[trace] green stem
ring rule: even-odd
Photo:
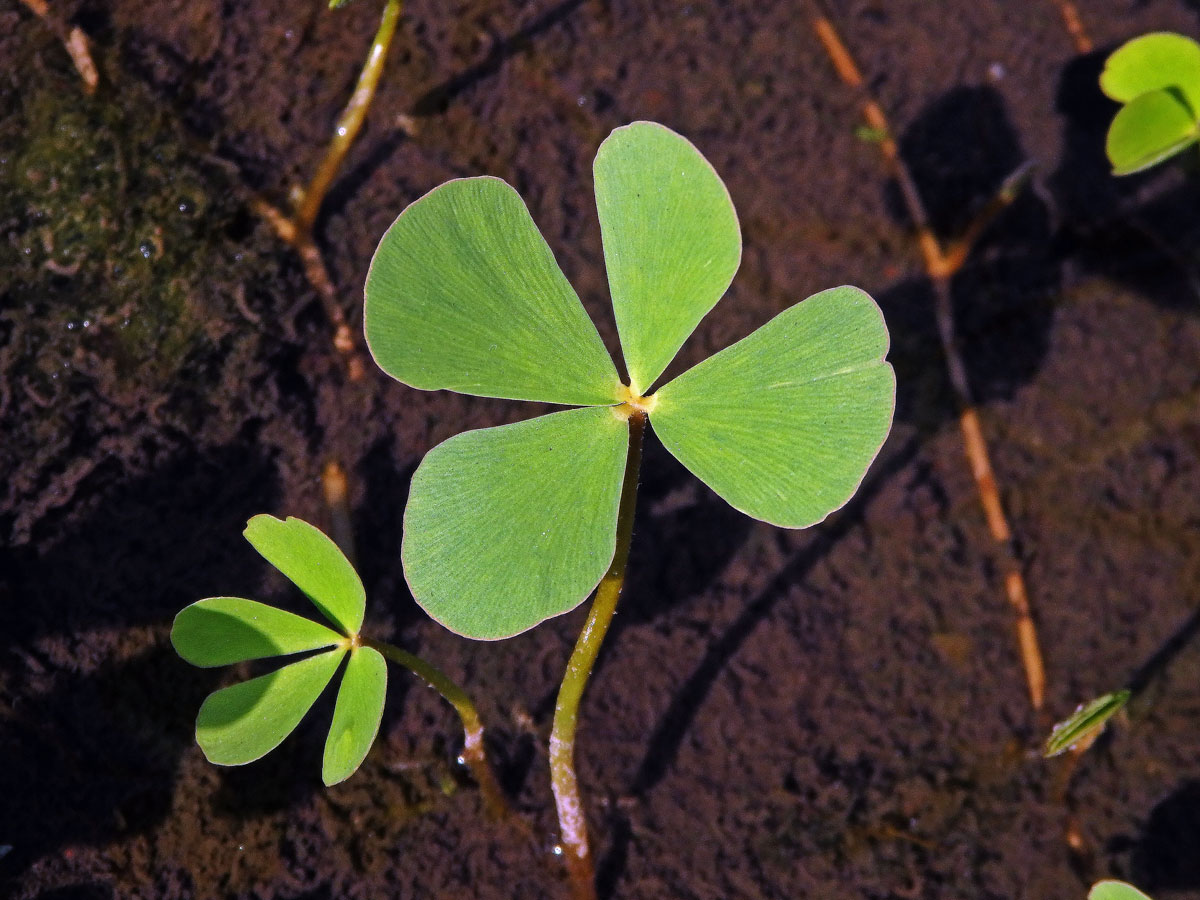
[[[579,791],[574,762],[574,751],[580,701],[599,651],[613,617],[623,586],[631,541],[646,416],[635,408],[629,418],[629,448],[618,514],[615,553],[610,567],[599,585],[587,619],[570,658],[558,695],[550,740],[550,761],[551,779],[559,820],[561,845],[576,900],[595,900],[594,864],[589,845],[586,818]]]
[[[398,647],[382,641],[364,638],[363,644],[376,650],[386,658],[410,671],[424,681],[454,707],[462,722],[464,733],[463,761],[471,770],[478,784],[486,807],[495,818],[508,818],[512,812],[486,755],[483,724],[472,701],[463,689],[440,670],[423,659]]]
[[[388,0],[379,26],[353,93],[337,122],[328,150],[309,186],[298,201],[293,219],[298,232],[311,232],[321,205],[350,147],[358,135],[377,88],[402,9],[402,0]]]

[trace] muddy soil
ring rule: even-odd
[[[404,205],[450,176],[490,173],[516,185],[611,347],[616,349],[589,178],[594,149],[613,127],[641,117],[662,121],[694,140],[729,183],[747,243],[740,275],[673,367],[690,365],[818,288],[854,282],[880,299],[892,330],[900,399],[896,428],[857,499],[819,528],[793,534],[751,522],[730,509],[649,441],[629,588],[585,703],[579,762],[606,898],[1080,898],[1093,878],[1125,875],[1164,898],[1200,897],[1200,652],[1194,644],[1200,563],[1200,175],[1183,164],[1121,182],[1108,177],[1101,144],[1112,109],[1095,88],[1105,50],[1147,29],[1198,30],[1197,6],[1176,0],[1098,0],[1080,6],[1098,51],[1079,55],[1054,3],[837,2],[833,13],[891,118],[938,230],[953,235],[1016,165],[1036,160],[1034,185],[991,229],[954,287],[964,347],[1023,557],[1047,659],[1050,716],[1119,685],[1163,650],[1169,663],[1073,776],[1034,752],[1048,724],[1030,713],[1000,578],[963,452],[911,228],[858,111],[811,32],[809,3],[707,4],[644,0],[411,0],[369,126],[327,202],[317,230],[347,315],[360,316],[360,286],[377,238]],[[544,747],[557,680],[581,620],[581,610],[503,644],[464,642],[422,618],[406,591],[397,554],[407,481],[424,452],[457,431],[529,416],[529,406],[409,390],[377,374],[349,384],[299,262],[248,209],[255,192],[279,201],[313,169],[375,26],[373,0],[331,14],[318,2],[67,0],[53,10],[92,35],[106,80],[95,99],[84,98],[59,42],[21,5],[0,9],[0,743],[0,894],[20,899],[562,897]],[[322,708],[267,760],[235,771],[208,766],[192,741],[193,716],[207,691],[238,674],[191,669],[166,640],[172,614],[197,597],[234,593],[302,607],[239,537],[244,519],[263,511],[328,523],[319,474],[331,458],[349,471],[354,523],[374,631],[430,656],[477,694],[503,777],[533,833],[487,821],[469,777],[454,765],[459,734],[451,711],[398,673],[379,741],[359,775],[331,791],[319,786]],[[1073,851],[1063,837],[1071,815],[1083,840]]]

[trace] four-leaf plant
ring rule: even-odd
[[[790,308],[738,342],[649,393],[698,322],[725,293],[741,261],[741,236],[730,194],[712,167],[689,141],[659,124],[638,122],[615,130],[599,148],[594,167],[595,190],[612,302],[629,381],[624,385],[594,326],[514,188],[494,177],[463,178],[443,184],[406,208],[383,236],[366,282],[365,330],[370,351],[385,373],[414,388],[577,406],[514,424],[460,433],[429,451],[413,477],[404,523],[401,560],[416,602],[448,629],[476,639],[504,639],[578,606],[596,587],[614,559],[632,416],[647,416],[666,449],[729,503],[755,518],[792,529],[814,525],[851,498],[891,427],[895,388],[893,371],[884,358],[890,342],[880,310],[867,294],[851,286],[825,290]]]
[[[1105,94],[1122,105],[1110,127],[1107,137],[1106,150],[1115,175],[1126,175],[1141,171],[1179,153],[1200,141],[1200,44],[1182,35],[1159,31],[1126,42],[1107,59],[1099,84]]]
[[[344,657],[348,655],[324,752],[322,776],[328,786],[345,780],[358,768],[378,733],[386,690],[386,662],[378,651],[361,643],[359,635],[365,612],[365,592],[357,573],[334,542],[303,520],[259,515],[250,520],[243,534],[256,550],[303,591],[337,631],[317,622],[252,600],[230,597],[206,598],[183,609],[176,617],[171,634],[172,645],[185,660],[197,666],[210,667],[321,650],[267,674],[218,690],[206,699],[198,715],[195,736],[209,761],[223,765],[241,765],[258,759],[280,744],[294,729],[332,679]]]

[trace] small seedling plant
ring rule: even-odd
[[[556,404],[571,408],[512,424],[461,433],[430,450],[414,474],[405,513],[401,555],[405,575],[416,602],[446,628],[473,639],[505,639],[573,609],[597,592],[559,690],[550,740],[550,765],[564,855],[577,897],[594,897],[592,856],[573,761],[579,702],[621,593],[632,534],[643,438],[649,421],[666,449],[728,503],[752,517],[789,529],[813,526],[851,499],[890,430],[894,406],[895,376],[885,357],[890,340],[880,310],[866,293],[850,286],[825,290],[791,307],[743,339],[662,385],[655,385],[690,334],[726,291],[741,261],[741,235],[731,196],[711,165],[689,141],[657,123],[639,122],[615,130],[600,146],[594,165],[595,192],[610,292],[627,376],[624,380],[518,193],[498,177],[462,178],[439,186],[404,210],[382,238],[367,275],[364,328],[371,353],[384,372],[414,388]]]
[[[1108,131],[1106,150],[1115,175],[1127,175],[1142,171],[1182,152],[1200,141],[1200,44],[1181,34],[1158,32],[1138,37],[1121,46],[1107,59],[1099,84],[1105,94],[1122,105]]]
[[[490,812],[505,815],[506,802],[484,754],[483,728],[474,706],[463,690],[430,663],[396,646],[362,636],[366,595],[359,576],[338,546],[318,529],[303,520],[259,515],[250,520],[243,534],[253,547],[307,596],[326,620],[327,625],[253,600],[231,597],[207,598],[188,606],[176,616],[170,638],[180,657],[197,666],[212,667],[304,654],[310,654],[268,673],[215,691],[203,703],[196,721],[196,739],[208,760],[219,765],[238,766],[258,760],[279,745],[297,726],[345,662],[323,755],[322,778],[327,787],[344,781],[359,768],[377,735],[384,707],[387,681],[385,657],[415,673],[455,707],[465,728],[462,761],[472,769]]]

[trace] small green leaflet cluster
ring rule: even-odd
[[[1200,44],[1180,34],[1158,32],[1133,39],[1116,50],[1108,59],[1100,79],[1100,86],[1105,94],[1122,105],[1110,127],[1107,137],[1106,150],[1115,175],[1126,175],[1144,170],[1200,141]]]
[[[196,739],[209,761],[222,765],[242,765],[261,758],[291,733],[331,680],[345,656],[346,662],[324,751],[322,776],[326,786],[346,780],[361,764],[378,733],[386,690],[386,663],[377,651],[358,642],[365,611],[365,592],[357,573],[334,542],[303,520],[259,515],[250,520],[243,534],[256,550],[306,594],[337,631],[317,622],[252,600],[229,597],[203,599],[183,609],[175,619],[170,639],[179,655],[196,666],[212,667],[321,650],[260,677],[218,690],[207,698],[197,714]]]
[[[1073,748],[1087,749],[1103,732],[1111,718],[1123,709],[1131,696],[1131,690],[1124,689],[1103,695],[1081,706],[1067,719],[1056,724],[1042,751],[1045,758],[1053,757]]]
[[[630,415],[645,412],[665,447],[719,495],[750,516],[795,529],[817,523],[852,497],[891,428],[895,391],[894,374],[884,358],[890,341],[880,310],[868,295],[852,286],[823,291],[783,312],[745,338],[648,394],[690,334],[726,291],[741,261],[741,235],[730,195],[712,167],[689,141],[659,124],[639,122],[615,130],[601,145],[594,164],[595,191],[612,302],[630,384],[622,384],[612,358],[517,192],[502,180],[486,176],[446,182],[406,208],[381,240],[366,282],[365,332],[372,355],[385,372],[411,387],[580,407],[509,425],[458,434],[429,452],[414,475],[404,519],[403,568],[415,599],[432,617],[453,631],[479,640],[509,637],[577,606],[595,589],[614,556],[619,502],[628,449]]]
[[[1148,896],[1128,883],[1112,880],[1107,880],[1096,883],[1088,893],[1088,900],[1151,900]]]

